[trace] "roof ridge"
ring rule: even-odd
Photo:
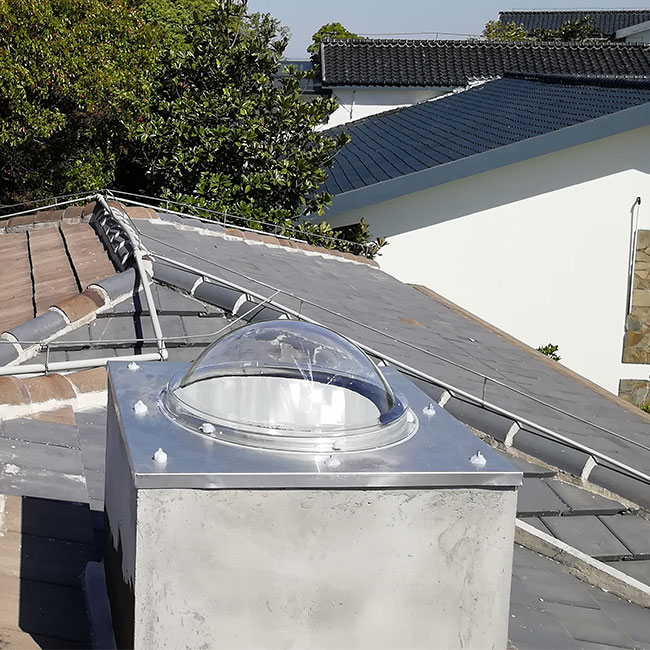
[[[568,8],[548,9],[515,9],[500,11],[499,15],[516,13],[519,14],[523,13],[530,14],[543,14],[584,13],[638,13],[646,11],[650,11],[650,7],[633,8],[629,7],[619,9],[605,8],[597,9],[582,8],[566,9]]]
[[[511,49],[565,49],[578,48],[587,50],[604,49],[622,50],[629,49],[650,49],[650,43],[611,41],[605,38],[591,41],[564,41],[560,40],[546,41],[516,41],[475,39],[459,40],[419,39],[339,39],[331,38],[322,40],[322,46],[345,46],[349,48],[356,46],[387,46],[395,48],[409,46],[425,46],[438,49],[449,48],[453,46],[492,49],[506,48]]]
[[[650,88],[650,75],[642,77],[634,78],[611,75],[578,75],[555,73],[547,73],[507,71],[502,76],[506,78],[519,79],[537,81],[544,83],[555,83],[569,85],[582,85],[597,86],[615,88]]]

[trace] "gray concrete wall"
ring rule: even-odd
[[[149,490],[138,491],[135,602],[135,650],[172,648],[217,649],[256,648],[366,649],[396,648],[506,648],[516,496],[516,490],[478,489],[320,491],[316,490]]]
[[[112,390],[109,390],[107,417],[107,441],[106,466],[111,469],[106,474],[105,499],[105,530],[104,559],[107,589],[109,597],[117,648],[133,648],[135,559],[136,549],[136,493],[123,440],[119,430],[113,400]]]

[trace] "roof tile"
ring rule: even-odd
[[[93,299],[86,295],[79,294],[56,303],[56,307],[65,313],[69,320],[73,322],[82,318],[90,314],[96,310],[97,306]]]
[[[24,232],[34,221],[34,215],[32,214],[30,215],[23,215],[11,218],[7,221],[6,226],[6,232]]]
[[[0,377],[0,404],[9,405],[15,405],[29,403],[30,399],[29,393],[22,380],[15,377],[8,376]]]
[[[650,76],[650,48],[641,44],[539,42],[465,41],[432,40],[341,39],[323,41],[323,86],[341,86],[446,87],[465,86],[470,80],[494,78],[508,72],[556,74],[601,75],[638,78]]]
[[[57,374],[50,374],[31,378],[23,380],[24,385],[27,389],[29,393],[31,403],[36,403],[45,402],[49,400],[60,400],[71,399],[75,397],[75,393],[69,381],[64,376]]]
[[[631,82],[580,81],[554,78],[519,78],[507,77],[432,101],[368,117],[330,130],[335,135],[344,130],[352,140],[338,153],[323,188],[335,196],[482,153],[645,104],[650,103],[650,82],[643,82],[637,87]],[[369,169],[380,169],[383,175],[381,181]],[[355,167],[357,174],[351,179],[347,167]]]
[[[106,368],[102,367],[88,369],[67,375],[67,379],[71,382],[79,393],[85,393],[106,390],[107,384]]]
[[[603,32],[604,36],[613,37],[617,31],[650,20],[650,9],[590,9],[585,10],[551,10],[545,11],[535,10],[507,11],[499,13],[499,19],[503,25],[512,22],[524,26],[530,32],[540,29],[558,29],[568,22],[576,22],[590,16],[594,25]]]

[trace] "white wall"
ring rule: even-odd
[[[332,95],[339,102],[339,106],[326,123],[319,129],[326,129],[358,119],[404,106],[409,106],[448,93],[450,89],[446,88],[373,88],[361,87],[357,88],[347,87],[345,88],[332,88]]]
[[[387,236],[389,243],[378,260],[382,268],[404,282],[423,284],[535,348],[550,342],[559,345],[562,363],[616,394],[619,378],[648,378],[648,365],[621,363],[626,310],[630,221],[630,209],[637,196],[642,196],[639,228],[650,228],[650,126],[627,133],[541,157],[336,216],[326,217],[334,226],[366,219],[374,236]]]

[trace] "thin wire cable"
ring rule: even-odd
[[[37,210],[44,210],[52,208],[56,208],[64,205],[68,205],[79,202],[83,201],[88,202],[94,198],[90,195],[69,200],[43,206],[39,206]],[[31,209],[11,213],[4,215],[0,215],[0,220],[10,219],[10,218],[27,214],[30,214],[35,211],[35,208],[29,208]]]
[[[425,32],[397,32],[375,33],[360,33],[359,35],[363,37],[374,36],[398,36],[421,35],[432,35],[455,36],[463,36],[473,38],[478,38],[482,35],[477,34],[459,33],[452,32],[452,33],[437,31],[429,31]]]
[[[0,210],[2,210],[24,206],[31,205],[42,202],[53,201],[55,202],[60,199],[65,199],[77,196],[81,197],[86,196],[93,193],[89,192],[75,192],[72,193],[61,195],[45,197],[40,199],[35,199],[28,201],[12,204],[4,204],[0,205]]]
[[[141,338],[129,337],[131,338],[113,339],[103,339],[100,341],[78,340],[54,341],[44,343],[41,341],[26,341],[22,340],[16,341],[0,340],[0,343],[15,343],[35,345],[40,345],[44,353],[47,349],[55,350],[75,345],[94,348],[109,347],[116,344],[129,344],[156,343],[157,339],[154,337],[139,337]],[[227,325],[215,331],[202,334],[168,336],[164,336],[164,341],[181,341],[214,337],[221,333],[229,326],[263,307],[275,298],[281,291],[277,289],[272,295],[257,303],[243,314],[237,317]]]
[[[166,199],[116,190],[109,190],[114,196],[121,195],[134,196],[151,200],[161,203],[176,205],[205,212],[209,214],[214,214],[248,222],[271,227],[275,229],[282,229],[300,233],[303,232],[293,226],[267,222],[247,217],[240,216],[230,213],[210,209],[198,206],[189,206],[184,203]],[[223,221],[220,222],[212,219],[208,219],[189,213],[166,209],[169,213],[185,217],[226,226],[236,226],[246,230],[259,231]],[[322,239],[365,247],[372,247],[374,244],[370,242],[362,243],[352,242],[344,239],[315,233],[312,235]],[[125,202],[155,209],[161,208],[154,206],[126,198],[121,198]],[[280,234],[275,236],[290,238]]]
[[[613,431],[527,393],[515,387],[430,351],[415,344],[405,341],[346,315],[340,313],[318,304],[308,299],[278,288],[252,277],[219,264],[213,260],[209,260],[197,254],[172,245],[141,231],[143,236],[151,240],[226,271],[271,290],[276,290],[287,296],[324,311],[382,336],[394,342],[399,343],[424,354],[491,382],[548,408],[630,444],[642,447],[650,452],[650,448]],[[156,257],[156,253],[152,252],[152,256]]]
[[[276,292],[274,296],[280,293],[305,303],[378,334],[388,339],[406,346],[458,368],[533,401],[563,415],[599,430],[623,441],[650,451],[646,446],[579,416],[547,402],[485,374],[441,356],[426,349],[388,334],[362,322],[318,304],[308,299],[278,288],[240,272],[236,271],[183,249],[172,245],[142,231],[136,226],[133,220],[128,218],[138,234],[180,252],[205,262]],[[72,342],[67,340],[66,345],[76,344],[89,345],[88,341]],[[190,337],[164,337],[168,340],[180,339],[185,340]],[[115,340],[115,343],[132,342],[133,338],[124,340]],[[255,306],[252,311],[260,307],[261,303]],[[143,342],[147,339],[136,339]],[[11,341],[1,341],[11,343]],[[33,342],[37,344],[41,342]]]
[[[596,449],[587,446],[535,422],[492,403],[482,400],[475,395],[425,373],[350,337],[345,337],[352,343],[374,358],[382,359],[387,363],[399,369],[405,370],[415,376],[428,381],[444,389],[454,396],[471,402],[488,411],[505,417],[534,434],[539,434],[557,441],[562,441],[577,450],[587,454],[597,464],[602,461],[603,466],[614,465],[621,468],[629,475],[650,485],[650,475],[643,472],[621,462]],[[207,272],[203,272],[203,276],[212,280],[219,285],[224,285],[254,298],[262,299],[265,297],[250,289],[242,286],[234,282]],[[272,306],[293,316],[298,317],[296,310],[277,302],[272,302]],[[171,262],[190,272],[200,272],[200,270],[172,259]],[[304,315],[303,320],[316,325],[322,325],[319,321]],[[158,256],[162,259],[169,259],[162,256]]]

